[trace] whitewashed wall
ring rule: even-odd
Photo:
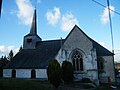
[[[36,73],[36,78],[40,78],[47,79],[47,70],[45,69],[35,69]]]
[[[16,69],[16,78],[31,78],[31,69]]]
[[[105,61],[105,66],[104,64],[105,68],[104,66],[105,69],[104,69],[106,73],[106,76],[110,76],[110,77],[113,83],[114,81],[115,83],[115,75],[114,68],[113,57],[111,56],[105,56],[103,57]],[[103,74],[103,76],[104,76],[104,75]]]
[[[15,69],[16,71],[16,78],[31,78],[31,70],[33,69]],[[36,78],[40,78],[47,79],[47,74],[46,69],[35,69],[36,73]],[[3,77],[10,78],[12,77],[12,69],[4,69],[3,72]]]
[[[3,77],[10,78],[12,75],[11,76],[12,70],[10,69],[3,69]]]

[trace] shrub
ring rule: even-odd
[[[51,60],[48,66],[47,70],[48,80],[49,80],[52,85],[53,83],[53,87],[54,85],[57,89],[61,82],[61,72],[60,65],[57,60],[53,59],[54,60]]]
[[[63,61],[62,66],[61,70],[62,68],[61,72],[62,70],[62,78],[64,81],[65,82],[72,82],[73,80],[73,68],[72,64],[68,61]]]
[[[86,83],[91,83],[91,80],[88,78],[82,78],[81,82]]]

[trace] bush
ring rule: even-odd
[[[48,80],[49,80],[52,85],[53,83],[53,87],[54,85],[57,89],[61,82],[61,72],[60,65],[57,60],[53,59],[54,60],[51,60],[48,66],[47,70]]]
[[[88,78],[82,78],[81,82],[84,83],[91,83],[91,80]]]
[[[62,66],[61,70],[62,68],[62,78],[64,81],[65,82],[72,82],[73,80],[73,68],[72,64],[68,61],[63,61]]]

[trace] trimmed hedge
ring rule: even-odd
[[[62,78],[64,81],[65,82],[72,82],[73,80],[73,70],[74,72],[73,68],[72,63],[68,61],[63,61],[61,70],[62,72]]]
[[[60,65],[56,59],[52,59],[54,60],[51,60],[47,69],[48,80],[49,80],[51,84],[57,88],[58,88],[59,84],[60,86],[61,80],[61,72]]]

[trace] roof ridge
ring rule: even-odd
[[[76,24],[70,32],[65,39],[64,43],[66,41],[69,36],[73,31],[76,27],[77,28],[89,39],[92,43],[94,47],[95,46],[95,48],[99,48],[97,46],[99,46],[105,50],[109,52],[107,53],[114,55],[113,53],[101,45],[97,42],[91,38],[84,32],[83,33],[82,29],[80,29]],[[96,47],[95,44],[97,44],[97,45]]]
[[[53,41],[62,41],[60,40],[64,41],[66,39],[57,39],[53,40],[45,40],[41,42]]]

